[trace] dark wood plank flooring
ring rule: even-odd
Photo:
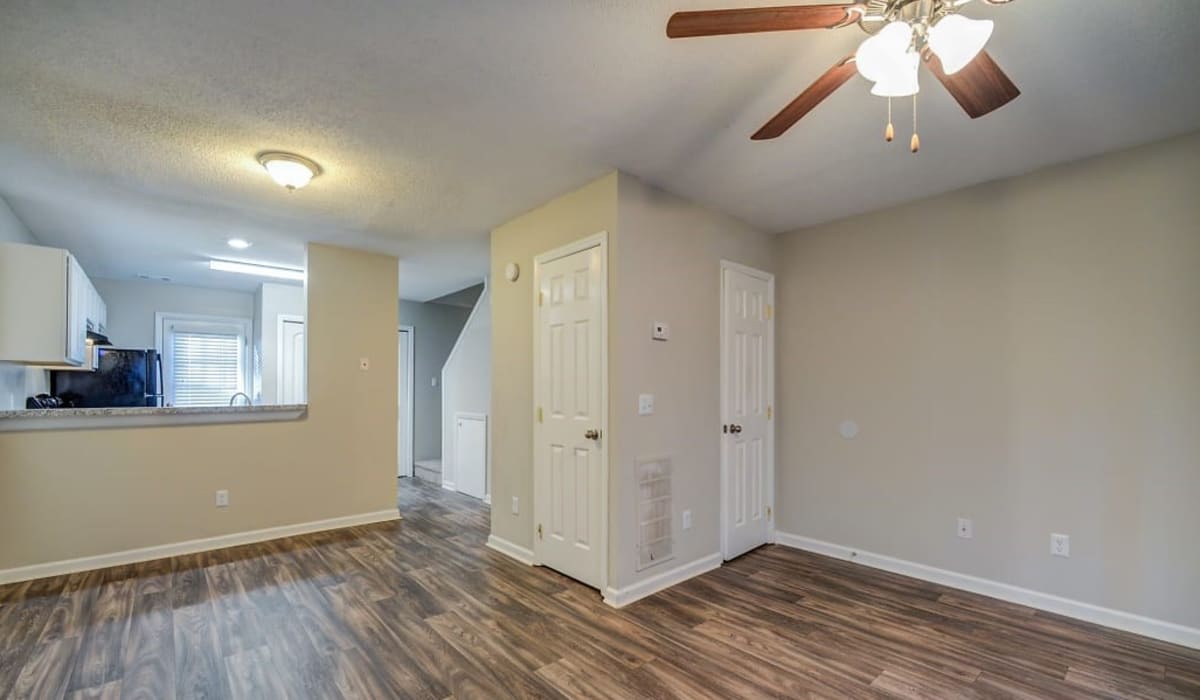
[[[1200,652],[793,550],[767,546],[694,580],[618,611],[603,605],[597,593],[548,570],[522,566],[484,547],[489,511],[477,502],[416,480],[401,480],[400,502],[404,520],[0,587],[0,696],[19,698],[373,698],[518,697],[695,698],[714,697],[1157,698],[1200,697]]]

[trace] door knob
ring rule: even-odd
[[[742,426],[733,423],[730,427],[730,432],[736,434],[741,433],[743,429]]]
[[[585,438],[591,440],[599,440],[601,435],[601,431],[594,429],[590,429],[585,432]]]

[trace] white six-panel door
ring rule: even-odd
[[[773,499],[773,443],[771,426],[773,393],[773,276],[730,263],[722,263],[722,276],[722,549],[725,559],[731,559],[768,542],[772,531]]]
[[[605,337],[605,250],[601,238],[593,244],[556,257],[538,258],[536,270],[535,363],[535,553],[539,562],[595,588],[604,586],[607,469],[604,431],[606,412],[604,357]]]

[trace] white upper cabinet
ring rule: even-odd
[[[0,361],[59,367],[79,367],[85,365],[87,350],[86,335],[90,295],[94,293],[94,288],[75,258],[66,250],[24,244],[4,243],[0,245]]]
[[[106,304],[94,286],[89,278],[87,288],[87,299],[86,314],[87,330],[97,333],[105,334],[107,330],[106,323]]]

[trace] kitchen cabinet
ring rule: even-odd
[[[86,324],[88,330],[96,333],[103,334],[107,334],[107,313],[106,304],[89,279],[87,287]]]
[[[92,284],[74,256],[67,250],[24,244],[0,243],[0,361],[56,367],[81,367],[86,363],[87,345],[86,339],[89,301]]]

